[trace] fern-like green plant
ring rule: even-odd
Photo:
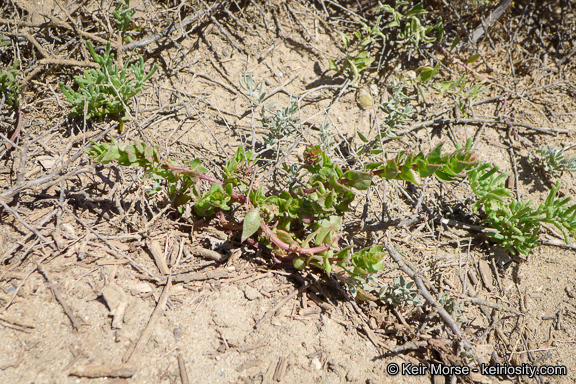
[[[157,66],[154,66],[150,72],[146,74],[142,57],[135,63],[128,65],[129,59],[121,70],[114,62],[114,56],[111,52],[111,43],[107,44],[104,55],[97,54],[92,44],[88,40],[87,45],[90,53],[100,68],[85,70],[83,76],[76,76],[75,80],[78,85],[79,90],[74,90],[71,86],[60,83],[60,87],[66,98],[72,105],[71,114],[77,116],[85,115],[86,119],[97,118],[101,121],[105,116],[120,121],[120,132],[123,128],[123,123],[130,118],[129,108],[132,98],[146,87],[144,83],[156,72]]]
[[[498,173],[499,169],[491,164],[484,163],[467,173],[471,188],[478,198],[474,206],[475,211],[483,206],[485,212],[484,223],[498,231],[487,233],[489,240],[500,245],[512,253],[530,254],[535,247],[539,246],[539,235],[542,223],[548,223],[554,225],[563,233],[566,243],[569,243],[568,234],[576,235],[576,206],[567,207],[572,198],[568,197],[560,200],[556,198],[561,185],[559,181],[551,190],[545,202],[536,207],[532,207],[532,202],[518,201],[514,200],[508,201],[512,194],[504,185],[507,175],[506,173]]]

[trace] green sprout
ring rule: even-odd
[[[19,61],[15,60],[11,68],[5,71],[0,71],[0,111],[4,104],[14,109],[18,108],[21,103],[20,94],[20,90],[22,86],[16,79],[21,74],[18,70]]]

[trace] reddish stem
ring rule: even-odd
[[[306,194],[311,194],[317,191],[318,189],[318,187],[314,187],[307,189],[303,189],[303,192]]]
[[[224,213],[221,211],[219,211],[218,214],[219,217],[222,225],[224,228],[232,230],[241,230],[243,226],[235,224],[231,222],[226,219]]]
[[[209,175],[201,173],[196,173],[188,168],[179,166],[175,166],[167,163],[165,163],[164,168],[177,172],[194,175],[198,177],[199,179],[224,186],[223,182]],[[241,203],[245,203],[247,199],[245,195],[234,192],[232,192],[231,197],[236,201]]]
[[[302,248],[298,250],[293,249],[287,244],[278,238],[276,235],[264,221],[261,221],[260,227],[264,231],[271,242],[280,248],[286,251],[298,254],[309,255],[319,253],[330,249],[330,245],[324,245],[311,248]]]
[[[211,176],[205,174],[199,173],[195,173],[195,171],[191,170],[188,168],[179,166],[175,166],[165,162],[164,167],[170,170],[182,173],[191,174],[198,176],[198,178],[204,180],[221,185],[223,185],[223,182]]]

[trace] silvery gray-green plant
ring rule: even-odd
[[[273,102],[267,106],[262,106],[260,110],[260,118],[258,120],[262,127],[268,129],[268,135],[263,139],[267,147],[270,148],[281,140],[294,134],[298,130],[299,120],[298,101],[290,96],[290,105],[286,107],[277,109],[273,112],[270,111],[273,107]]]
[[[240,79],[240,85],[246,92],[245,96],[249,99],[253,107],[262,105],[267,95],[263,88],[264,85],[263,82],[256,82],[252,74],[245,73]]]
[[[415,282],[411,281],[407,283],[401,275],[394,283],[393,285],[381,289],[379,296],[380,300],[385,303],[392,306],[402,306],[406,304],[417,306],[421,306],[425,303],[425,299],[419,294],[417,289],[413,288]]]
[[[464,322],[465,318],[460,307],[457,303],[455,298],[451,297],[448,293],[443,292],[438,295],[438,301],[446,311],[450,314],[454,316],[455,320],[459,323]]]
[[[559,150],[554,148],[543,145],[541,149],[536,149],[530,152],[529,159],[530,163],[535,167],[541,167],[546,173],[555,178],[560,177],[562,172],[572,172],[576,171],[576,157],[565,157],[564,154],[565,150],[563,149]]]

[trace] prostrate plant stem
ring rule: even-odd
[[[132,145],[118,144],[94,144],[88,151],[90,157],[105,164],[114,160],[125,166],[134,165],[144,167],[148,176],[156,182],[152,193],[159,192],[163,186],[172,204],[179,210],[191,200],[197,216],[210,216],[231,210],[236,202],[242,204],[247,212],[242,223],[241,243],[258,234],[258,240],[250,240],[251,245],[260,242],[270,247],[274,263],[291,261],[298,270],[312,264],[330,274],[335,266],[339,267],[343,278],[358,292],[363,292],[366,280],[382,268],[383,253],[379,245],[354,252],[352,246],[338,250],[343,218],[358,190],[368,190],[375,176],[389,180],[396,179],[418,184],[417,178],[435,177],[445,182],[468,177],[472,191],[479,197],[473,208],[484,209],[486,223],[498,231],[487,233],[488,238],[512,252],[529,253],[538,243],[541,222],[553,224],[561,230],[568,243],[568,232],[576,236],[576,206],[568,207],[569,198],[555,200],[560,184],[551,191],[546,201],[537,208],[532,208],[529,202],[506,201],[512,193],[504,187],[505,174],[500,174],[492,164],[478,162],[472,149],[472,138],[465,145],[449,153],[442,153],[442,143],[427,154],[402,151],[390,160],[368,164],[364,171],[350,170],[345,172],[329,158],[320,146],[310,146],[303,152],[304,164],[296,182],[287,190],[273,194],[249,188],[254,165],[258,160],[251,151],[247,152],[241,146],[222,168],[225,178],[221,180],[207,174],[199,159],[192,160],[188,166],[179,165],[169,160],[160,159],[156,149],[140,142]],[[398,292],[380,293],[381,300],[391,300],[394,295],[409,298],[411,302],[417,303],[408,286],[397,286]],[[211,184],[209,190],[202,189],[202,180]],[[223,219],[223,225],[231,226],[229,222]]]

